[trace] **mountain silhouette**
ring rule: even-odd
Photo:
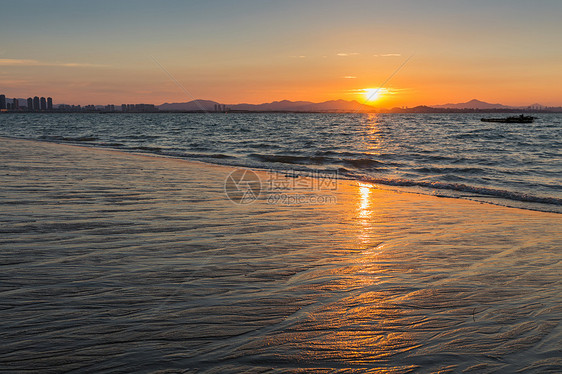
[[[437,108],[463,109],[507,109],[512,107],[501,104],[495,104],[489,103],[475,99],[469,101],[464,103],[455,103],[457,104],[450,103],[442,105],[433,105],[430,107]]]
[[[194,101],[179,103],[165,103],[157,107],[161,110],[172,111],[215,111],[215,105],[220,104],[214,101],[208,100],[192,100]]]
[[[233,111],[268,112],[282,111],[293,112],[343,112],[366,111],[375,111],[374,107],[360,103],[356,101],[338,100],[333,100],[317,103],[306,101],[293,101],[285,100],[259,104],[246,104],[248,103],[230,105],[208,100],[193,100],[193,101],[181,103],[165,103],[157,107],[161,110],[170,111],[215,111],[216,105],[225,105],[228,110]]]

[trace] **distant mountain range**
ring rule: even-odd
[[[511,109],[515,107],[512,107],[500,104],[493,104],[485,102],[475,99],[474,99],[464,103],[458,103],[454,104],[450,103],[442,105],[433,105],[430,107],[437,108],[463,109]]]
[[[260,104],[236,104],[230,105],[208,100],[193,100],[193,101],[181,103],[165,103],[157,107],[161,110],[168,111],[206,111],[211,112],[216,111],[218,106],[224,106],[230,111],[267,112],[343,112],[366,111],[376,111],[374,107],[360,103],[356,101],[334,100],[318,103],[306,101],[292,101],[286,100]]]
[[[373,112],[381,110],[372,106],[363,104],[356,101],[338,100],[334,100],[317,103],[306,101],[292,101],[286,100],[260,104],[234,104],[230,105],[208,100],[192,100],[194,101],[179,103],[165,103],[157,107],[163,111],[204,111],[209,112],[226,110],[240,112],[357,112],[362,111]],[[540,110],[546,108],[539,104],[518,107],[489,103],[475,99],[462,103],[450,103],[442,105],[422,106],[407,109],[401,108],[396,108],[389,111],[425,111],[429,112],[433,110],[443,111],[454,110],[480,110],[484,111],[491,110],[514,110],[529,109]]]
[[[451,103],[440,105],[409,107],[388,109],[378,108],[355,101],[343,100],[333,100],[317,103],[306,101],[293,101],[285,100],[259,104],[225,104],[210,100],[198,100],[176,103],[165,103],[156,107],[161,111],[200,112],[229,111],[234,112],[320,112],[335,113],[342,112],[346,113],[361,112],[384,112],[407,113],[417,113],[432,112],[436,113],[447,112],[459,112],[518,111],[522,110],[556,112],[562,112],[562,107],[546,107],[540,104],[534,104],[526,106],[509,106],[497,103],[489,103],[475,99],[462,103]],[[20,107],[27,107],[27,99],[17,98]],[[6,103],[12,104],[12,99],[6,97]],[[96,108],[101,110],[105,107],[97,105]],[[121,105],[116,105],[118,112]],[[54,106],[58,107],[59,103]]]
[[[482,110],[495,109],[542,109],[546,107],[542,105],[537,103],[525,106],[508,106],[501,104],[494,104],[481,101],[476,99],[473,99],[467,102],[452,104],[452,103],[441,105],[434,105],[430,107],[435,108],[458,109],[478,109]]]

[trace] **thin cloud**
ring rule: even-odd
[[[402,55],[398,53],[390,53],[386,54],[374,55],[374,57],[401,57]]]
[[[348,92],[355,93],[365,93],[369,91],[370,90],[376,90],[382,94],[394,94],[395,92],[396,91],[391,89],[385,88],[379,88],[373,87],[375,88],[369,88],[351,89],[347,90]]]
[[[19,87],[32,84],[31,83],[31,81],[27,80],[18,80],[2,79],[2,84],[7,87]]]
[[[73,67],[107,67],[108,65],[97,64],[83,63],[60,63],[58,64],[50,64],[47,66],[54,66]]]
[[[351,89],[347,90],[347,92],[355,94],[360,93],[365,93],[367,89],[368,90],[378,90],[378,92],[382,95],[394,95],[407,91],[411,91],[411,88],[388,88],[380,87],[382,88],[372,87],[374,88],[369,88]]]
[[[359,53],[354,52],[352,53],[337,53],[337,56],[343,57],[354,56],[359,55]]]
[[[40,65],[38,61],[34,60],[18,59],[0,59],[0,66],[35,66]]]
[[[0,66],[42,66],[65,67],[105,67],[106,65],[93,64],[85,63],[54,63],[44,62],[32,59],[0,59]]]
[[[308,57],[304,55],[296,55],[294,56],[290,56],[293,58],[298,58],[302,59]]]
[[[354,76],[345,76],[342,78],[347,79],[355,79],[358,77]]]

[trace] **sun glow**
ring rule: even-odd
[[[362,90],[362,92],[366,103],[367,102],[371,102],[369,103],[375,102],[381,98],[383,96],[384,90],[383,88],[366,88]]]

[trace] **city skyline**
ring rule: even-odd
[[[25,98],[9,98],[4,94],[0,94],[0,112],[8,111],[11,112],[66,112],[89,111],[97,111],[101,110],[109,112],[115,112],[117,107],[123,112],[153,112],[158,110],[154,104],[147,104],[143,103],[137,104],[122,104],[117,106],[114,104],[101,105],[97,104],[79,105],[71,105],[60,103],[55,106],[51,97],[39,97],[37,96]],[[20,104],[23,101],[25,105]]]
[[[9,111],[32,111],[36,112],[43,111],[53,111],[54,108],[53,103],[53,99],[50,97],[45,98],[44,96],[38,97],[40,96],[28,97],[27,99],[14,97],[12,98],[6,97],[6,94],[0,94],[0,111],[8,110]],[[21,105],[20,101],[22,101],[27,105]]]
[[[265,3],[256,1],[216,1],[211,3],[167,1],[156,3],[145,1],[113,3],[102,1],[92,4],[56,1],[44,7],[41,2],[23,1],[4,6],[0,19],[0,33],[5,36],[0,51],[0,88],[21,97],[26,92],[49,93],[68,105],[113,102],[184,102],[196,99],[211,99],[223,103],[260,103],[286,99],[296,101],[357,100],[378,107],[429,105],[466,101],[473,98],[515,106],[538,102],[547,106],[561,106],[562,81],[560,44],[562,29],[558,20],[562,10],[562,2],[545,0],[537,4],[519,0],[463,3],[432,0],[395,2],[377,1],[326,2],[318,1]]]

